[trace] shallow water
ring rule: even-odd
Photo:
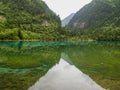
[[[63,59],[61,57],[59,64],[57,64],[50,69],[45,76],[44,76],[38,80],[35,84],[36,85],[34,85],[27,90],[106,90],[104,89],[100,86],[95,83],[89,76],[81,72],[78,68],[73,65],[71,65]]]
[[[112,90],[120,90],[120,71],[119,73],[120,67],[120,42],[0,42],[0,90],[5,90],[3,89],[12,90],[26,90],[32,86],[34,86],[37,81],[40,80],[40,85],[39,85],[41,89],[39,90],[52,90],[49,88],[55,89],[52,88],[57,88],[54,90],[68,90],[66,89],[73,90],[87,90],[83,88],[91,88],[89,87],[93,88],[88,90],[95,90],[94,88],[104,88]],[[55,70],[54,74],[52,71],[52,78],[47,78],[50,76],[48,75],[50,71],[54,70],[55,67],[60,67],[59,69],[55,69]],[[44,84],[41,80],[46,77],[47,77],[44,82],[46,82],[45,81],[49,83],[48,85]],[[66,61],[61,65],[61,62],[59,62],[61,57]],[[68,66],[64,68],[64,63]],[[58,80],[60,80],[61,77],[63,81],[63,82]],[[86,79],[90,81],[86,83]],[[70,80],[74,82],[70,83]],[[93,86],[91,86],[91,83],[93,83]],[[67,86],[65,86],[61,85],[63,84]],[[70,85],[72,89],[68,89],[70,88]],[[78,89],[78,88],[82,88],[83,89]]]

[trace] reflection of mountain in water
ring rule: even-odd
[[[53,68],[49,70],[47,74],[41,78],[38,82],[34,83],[36,84],[34,85],[27,90],[106,90],[104,89],[98,85],[88,76],[83,73],[79,70],[73,65],[71,65],[65,61],[65,60],[61,58],[59,64],[56,64]]]

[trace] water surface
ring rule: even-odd
[[[70,77],[73,82],[74,83],[72,87],[77,89],[80,90],[84,90],[83,88],[86,88],[91,87],[91,83],[96,87],[100,88],[100,90],[104,88],[112,90],[120,90],[120,42],[0,42],[0,90],[25,90],[30,89],[30,87],[35,85],[38,81],[47,76],[49,77],[48,73],[52,70],[54,70],[52,68],[61,66],[61,62],[59,63],[61,56],[62,52],[66,54],[61,58],[64,59],[68,67],[64,68],[62,65],[61,69],[56,70],[55,68],[55,73],[51,73],[53,77],[51,79],[47,78],[46,79],[53,87],[58,88],[54,90],[59,90],[63,87],[60,86],[63,85],[58,80],[63,77],[63,82],[64,84],[65,82],[67,87],[64,86],[65,90],[67,90],[68,86],[71,86],[70,81]],[[43,87],[44,89],[41,90],[48,90],[45,88],[50,88],[50,85]],[[68,75],[67,72],[70,70],[73,74]],[[90,82],[86,83],[85,80],[90,80]],[[40,85],[44,86],[45,84],[44,83],[40,84]],[[58,72],[59,73],[64,77],[59,76]],[[66,74],[62,73],[66,71]],[[62,85],[56,85],[60,83]],[[63,72],[60,70],[63,69]],[[52,82],[52,81],[56,81],[57,82]],[[81,83],[81,85],[77,84]],[[78,89],[78,88],[82,88],[82,89]],[[57,83],[54,85],[55,84],[52,83]],[[91,89],[94,90],[94,88]]]
[[[34,84],[36,85],[34,85],[27,90],[106,90],[104,89],[100,86],[95,83],[89,76],[81,72],[78,68],[73,65],[70,65],[68,62],[61,58],[59,64],[57,64],[48,71],[46,75],[41,78]]]

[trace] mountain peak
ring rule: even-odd
[[[84,29],[88,28],[99,27],[114,23],[116,26],[118,23],[117,24],[115,23],[114,22],[116,17],[119,17],[119,8],[120,0],[93,0],[92,2],[86,5],[76,13],[72,19],[70,21],[68,25],[70,28],[75,29]]]
[[[72,13],[64,19],[62,21],[62,26],[64,26],[68,25],[68,24],[73,17],[75,13]]]

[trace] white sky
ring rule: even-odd
[[[72,13],[75,13],[76,12],[86,4],[90,3],[92,0],[42,0],[46,2],[46,3],[49,7],[51,9],[58,15],[59,15],[61,19],[63,19]]]

